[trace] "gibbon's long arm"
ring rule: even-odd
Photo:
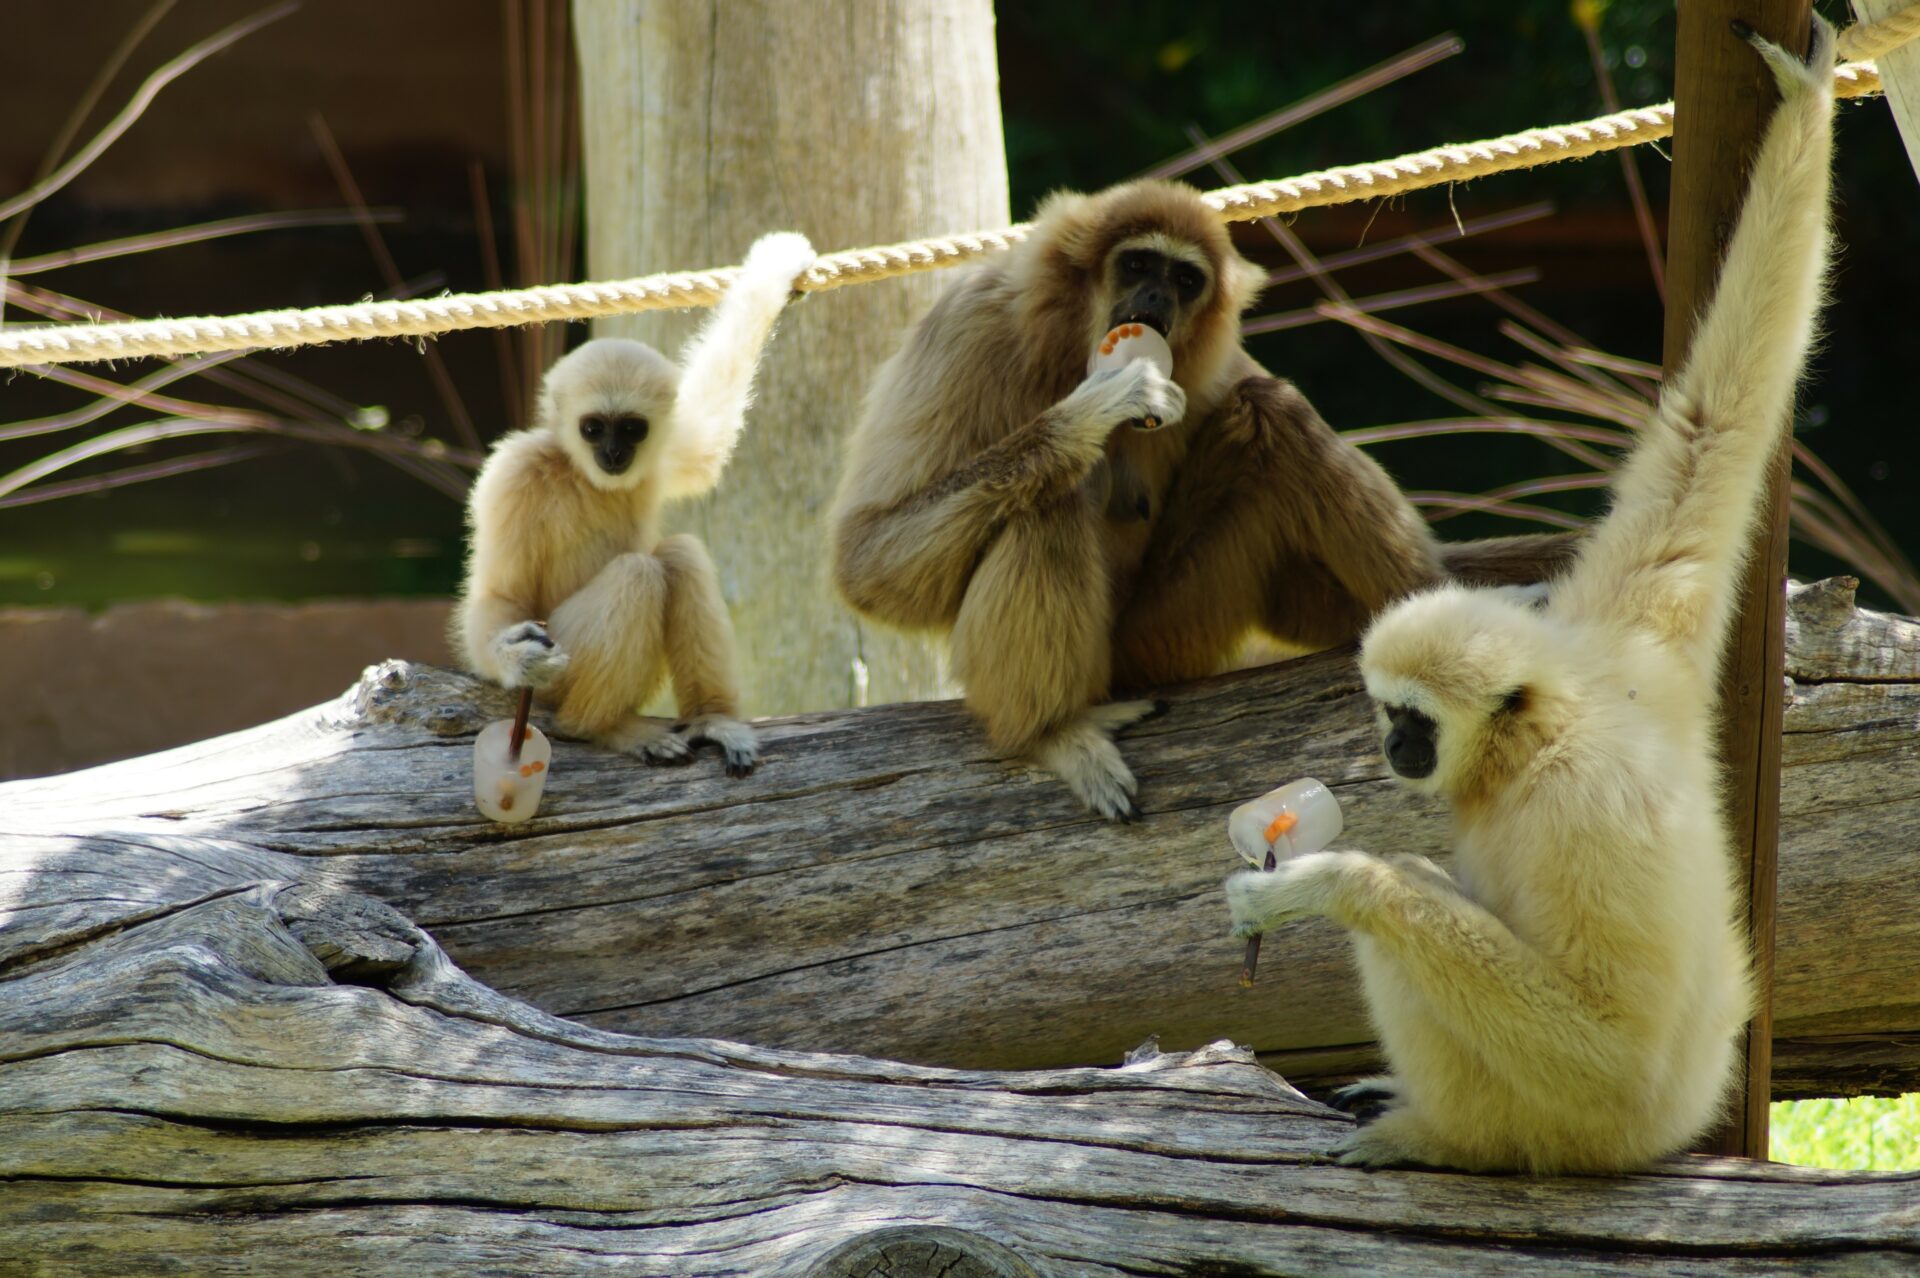
[[[752,396],[753,379],[765,345],[799,275],[815,261],[815,252],[805,237],[791,231],[764,235],[753,244],[738,274],[698,334],[681,355],[682,373],[677,391],[667,454],[662,460],[663,495],[668,498],[698,496],[716,485],[737,443]]]
[[[975,564],[1012,514],[1073,495],[1104,453],[1106,436],[1123,421],[1151,415],[1175,420],[1184,409],[1184,394],[1144,360],[1088,378],[1064,399],[930,483],[896,499],[842,508],[834,523],[834,566],[841,591],[854,606],[903,627],[936,625],[952,620]]]
[[[542,619],[538,571],[543,548],[538,542],[548,524],[540,518],[538,486],[526,476],[529,454],[523,449],[497,453],[477,481],[469,510],[472,523],[470,559],[458,626],[470,670],[508,688],[515,685],[515,674],[505,663],[509,657],[497,641],[510,625]]]
[[[846,510],[836,522],[834,541],[835,573],[845,595],[858,607],[900,625],[934,625],[952,618],[975,564],[1010,514],[1071,493],[1103,454],[1100,447],[1079,444],[1062,420],[1067,411],[1064,403],[1051,408],[925,488],[886,505],[870,504]]]
[[[1574,1081],[1567,1072],[1619,1077],[1630,1063],[1619,1049],[1620,1035],[1604,1030],[1569,974],[1418,857],[1403,866],[1362,852],[1330,850],[1286,860],[1274,872],[1240,871],[1228,879],[1227,890],[1238,937],[1269,930],[1292,919],[1322,914],[1390,954],[1395,970],[1416,989],[1428,1008],[1460,1038],[1474,1044],[1479,1060],[1520,1062],[1523,1076]]]
[[[1816,14],[1813,52],[1807,65],[1758,40],[1783,93],[1751,171],[1749,187],[1712,301],[1695,333],[1686,363],[1665,389],[1635,450],[1614,482],[1615,506],[1594,531],[1568,578],[1552,593],[1551,611],[1601,625],[1622,623],[1677,646],[1705,672],[1716,663],[1734,606],[1737,564],[1745,557],[1764,470],[1789,425],[1795,382],[1810,344],[1827,263],[1831,138],[1833,32]]]

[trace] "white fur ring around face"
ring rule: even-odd
[[[1324,784],[1309,778],[1289,783],[1235,809],[1229,817],[1229,836],[1237,852],[1257,868],[1265,868],[1265,859],[1270,850],[1279,862],[1323,850],[1342,833],[1343,818],[1338,801]]]
[[[538,728],[527,724],[518,761],[509,758],[513,721],[501,720],[490,723],[477,737],[474,750],[474,796],[479,811],[493,821],[510,824],[526,821],[537,813],[553,751],[550,742]]]
[[[1119,369],[1136,359],[1147,359],[1158,367],[1163,376],[1171,378],[1173,371],[1173,357],[1169,344],[1157,330],[1139,323],[1126,323],[1111,329],[1101,340],[1089,357],[1088,370],[1089,375],[1107,369]]]

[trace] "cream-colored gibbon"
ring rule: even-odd
[[[1456,572],[1487,581],[1536,581],[1562,544],[1550,536],[1442,546],[1384,470],[1334,434],[1291,382],[1271,376],[1243,351],[1238,327],[1264,276],[1235,250],[1218,217],[1185,185],[1144,180],[1090,195],[1056,194],[1040,208],[1032,234],[1004,260],[979,267],[944,294],[877,376],[851,444],[832,518],[834,575],[844,599],[860,613],[894,627],[947,634],[955,673],[994,747],[1052,769],[1091,810],[1110,818],[1135,819],[1135,781],[1111,736],[1156,708],[1150,700],[1102,704],[1113,688],[1141,689],[1223,670],[1255,631],[1306,650],[1348,643],[1385,604]],[[1110,328],[1128,321],[1158,329],[1173,349],[1171,379],[1146,360],[1087,375],[1088,353]],[[1129,425],[1152,417],[1166,424],[1150,431]]]
[[[535,426],[500,439],[474,484],[469,501],[471,544],[463,597],[453,620],[452,644],[471,670],[510,689],[530,685],[553,707],[560,730],[654,762],[683,762],[700,742],[719,746],[729,775],[745,776],[757,762],[756,734],[740,720],[732,628],[712,564],[702,544],[690,535],[659,536],[659,511],[665,502],[704,494],[718,483],[742,428],[758,360],[795,281],[816,256],[804,236],[778,232],[759,239],[704,328],[684,351],[678,368],[645,343],[621,339],[590,340],[556,362],[542,382]],[[639,713],[670,675],[681,721],[672,724]]]
[[[1737,912],[1713,755],[1714,689],[1766,466],[1783,444],[1795,389],[1812,339],[1828,253],[1834,33],[1816,17],[1813,53],[1806,63],[1738,26],[1768,60],[1782,93],[1758,154],[1712,302],[1613,486],[1612,505],[1538,612],[1492,592],[1447,585],[1400,603],[1372,623],[1359,656],[1390,770],[1416,791],[1445,798],[1456,821],[1451,875],[1424,858],[1329,850],[1229,879],[1230,909],[1242,935],[1319,914],[1352,931],[1365,994],[1392,1073],[1349,1089],[1348,1098],[1385,1107],[1344,1144],[1343,1161],[1554,1173],[1629,1170],[1690,1145],[1720,1114],[1749,1004],[1747,940]]]

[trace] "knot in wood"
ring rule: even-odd
[[[839,1245],[807,1271],[807,1278],[1039,1278],[1036,1270],[1008,1248],[984,1235],[942,1226],[908,1226],[873,1231]]]

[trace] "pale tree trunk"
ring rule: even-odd
[[[601,279],[738,261],[758,233],[798,228],[823,251],[1007,224],[1008,204],[991,5],[987,0],[851,0],[830,6],[765,0],[577,1],[574,9],[581,64],[590,274]],[[764,714],[926,697],[940,691],[939,658],[931,643],[874,631],[839,604],[826,573],[824,515],[836,481],[842,445],[870,376],[947,281],[925,274],[808,298],[791,308],[766,356],[746,436],[718,493],[670,519],[707,540],[738,631],[747,711]],[[672,354],[703,316],[695,311],[602,321],[598,333],[635,336]]]

